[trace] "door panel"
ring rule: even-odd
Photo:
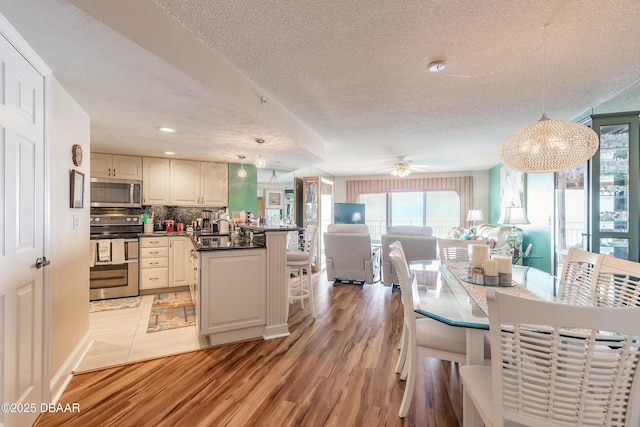
[[[5,102],[0,105],[0,209],[1,240],[0,269],[4,275],[0,282],[1,326],[0,341],[2,357],[1,374],[3,387],[1,393],[2,402],[38,406],[43,398],[43,270],[35,267],[36,259],[42,257],[44,252],[44,79],[11,45],[4,37],[0,37],[0,79]],[[0,425],[32,425],[38,413],[0,413]]]

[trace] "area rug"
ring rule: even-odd
[[[141,297],[136,297],[119,298],[102,300],[94,301],[90,301],[90,313],[130,308],[135,308],[139,306],[141,301]]]
[[[178,292],[155,294],[148,324],[147,333],[195,325],[195,308],[189,291],[183,291]]]

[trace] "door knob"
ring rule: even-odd
[[[37,258],[35,265],[37,269],[40,269],[46,266],[50,265],[51,262],[45,257]]]

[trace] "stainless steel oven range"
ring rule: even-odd
[[[139,292],[138,269],[138,234],[142,233],[143,226],[138,215],[117,214],[93,215],[90,218],[91,259],[90,276],[90,300],[95,300],[133,296],[137,296]]]

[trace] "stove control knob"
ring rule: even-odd
[[[95,222],[98,222],[102,219],[99,218],[95,218]]]
[[[129,217],[125,219],[127,220],[125,221],[130,222],[131,220],[131,218]]]
[[[133,222],[138,222],[138,217],[134,217],[132,218],[131,218]]]

